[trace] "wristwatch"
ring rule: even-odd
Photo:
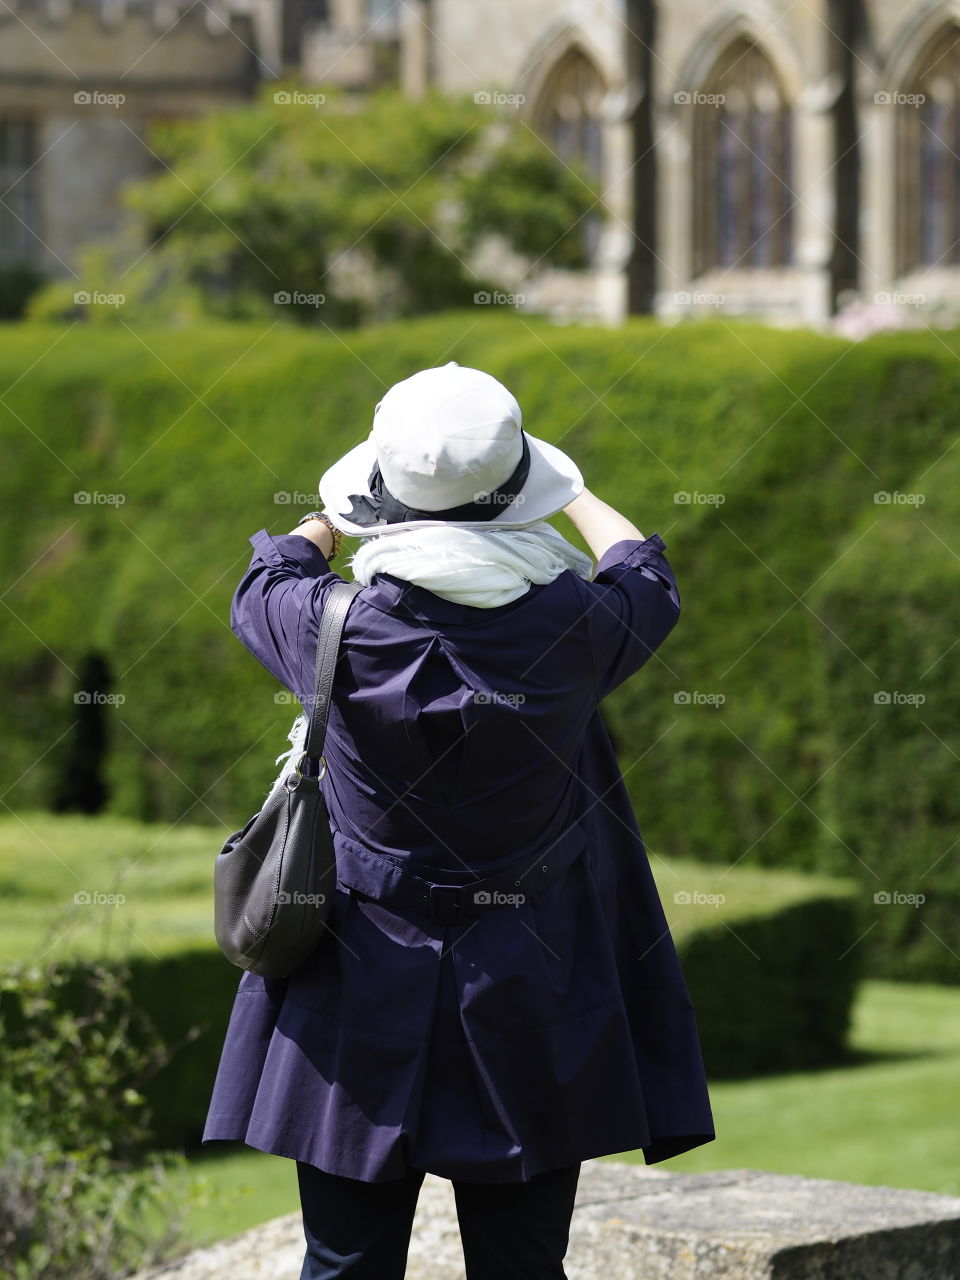
[[[301,524],[309,520],[316,519],[324,522],[331,531],[333,538],[333,548],[331,552],[326,558],[329,564],[339,555],[342,541],[342,533],[325,513],[318,511],[305,514],[297,523]]]

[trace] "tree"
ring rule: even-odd
[[[587,265],[580,221],[599,201],[586,176],[560,161],[516,114],[507,118],[498,107],[433,92],[413,102],[395,90],[382,90],[359,100],[344,93],[323,94],[270,86],[252,103],[200,118],[156,125],[149,141],[166,168],[124,188],[124,203],[131,212],[131,230],[115,244],[93,246],[82,256],[83,289],[126,298],[123,306],[86,306],[71,313],[95,317],[142,314],[169,321],[206,314],[232,318],[280,317],[305,323],[354,324],[472,304],[476,292],[516,288],[525,270],[544,265],[574,269]],[[34,299],[30,315],[47,316],[72,308],[76,284],[50,286]],[[479,273],[472,265],[480,251],[499,266]]]

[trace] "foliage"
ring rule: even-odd
[[[607,698],[603,709],[649,849],[719,865],[786,867],[856,877],[866,974],[959,980],[951,920],[960,906],[960,862],[949,852],[957,827],[955,641],[960,632],[954,468],[960,333],[877,336],[860,343],[727,322],[667,326],[636,318],[618,330],[572,327],[474,309],[336,336],[296,330],[264,335],[262,326],[207,326],[191,331],[88,332],[43,326],[9,327],[0,354],[5,467],[0,473],[0,518],[8,568],[10,625],[0,631],[0,664],[6,693],[0,716],[11,787],[5,802],[18,809],[45,807],[70,761],[75,691],[86,655],[102,653],[124,704],[104,708],[110,731],[102,770],[112,814],[153,821],[211,823],[212,837],[240,827],[272,782],[294,712],[275,683],[229,631],[229,599],[250,557],[247,537],[261,526],[282,534],[313,504],[321,471],[364,437],[383,389],[416,370],[449,359],[491,371],[516,393],[529,431],[569,451],[593,490],[666,542],[684,606],[677,627],[646,668]],[[925,704],[876,706],[872,694],[887,689],[925,693]],[[120,493],[122,506],[72,503],[77,489]],[[877,891],[924,892],[921,907],[873,902]],[[926,493],[922,506],[874,502],[876,491]],[[559,516],[554,523],[582,548],[580,536]]]
[[[127,186],[124,200],[131,215],[124,236],[90,247],[81,260],[83,289],[93,300],[74,305],[75,284],[53,284],[30,304],[33,318],[58,316],[130,322],[147,318],[181,323],[203,314],[231,318],[263,318],[340,326],[469,305],[475,293],[511,287],[504,261],[512,254],[568,269],[587,265],[580,219],[600,201],[585,176],[557,159],[524,122],[499,115],[467,98],[451,98],[434,90],[417,102],[390,88],[371,94],[361,106],[344,91],[310,94],[263,85],[257,101],[195,119],[158,123],[149,143],[164,164],[163,171]],[[492,280],[470,264],[491,237],[501,250]]]
[[[747,920],[723,919],[690,935],[679,947],[684,973],[694,1000],[708,1078],[750,1077],[780,1071],[793,1071],[830,1065],[844,1059],[852,1004],[863,957],[855,945],[857,916],[848,894],[818,894],[812,888],[806,900]]]
[[[960,457],[955,450],[902,486],[905,496],[920,499],[919,505],[882,506],[863,513],[852,532],[850,551],[812,593],[811,602],[823,622],[822,683],[831,753],[838,763],[825,780],[825,800],[835,817],[835,831],[859,866],[866,897],[877,897],[875,912],[886,953],[882,973],[903,980],[958,981],[957,924],[960,901],[960,866],[955,849],[960,813],[957,761],[960,754],[960,686],[955,675],[957,638],[960,634],[960,514],[955,497],[960,489]]]
[[[0,1035],[5,1043],[0,1079],[0,1274],[19,1280],[111,1280],[172,1256],[180,1243],[179,1187],[175,1191],[169,1175],[182,1170],[183,1159],[167,1153],[135,1166],[132,1160],[149,1134],[149,1121],[137,1083],[161,1054],[131,1001],[123,969],[90,962],[65,966],[13,966],[0,977]]]

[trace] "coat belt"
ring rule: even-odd
[[[424,915],[436,923],[455,924],[464,919],[479,917],[494,909],[519,905],[530,896],[557,881],[588,845],[586,830],[575,821],[562,834],[533,853],[528,853],[488,876],[459,885],[434,882],[340,835],[336,839],[337,877],[339,882],[365,900],[373,900],[385,906]]]

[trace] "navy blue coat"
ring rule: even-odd
[[[328,726],[324,788],[337,855],[338,879],[328,932],[309,962],[289,979],[240,978],[202,1140],[232,1139],[345,1176],[374,1182],[402,1176],[411,1167],[466,1181],[515,1181],[599,1155],[642,1149],[649,1164],[715,1139],[694,1011],[611,742],[597,707],[603,697],[639,670],[676,624],[680,609],[678,589],[659,534],[609,547],[590,583],[568,571],[501,607],[485,609],[454,603],[387,573],[358,594],[347,617]],[[279,681],[300,697],[311,692],[319,619],[328,590],[341,579],[310,539],[259,531],[250,538],[255,553],[233,599],[230,625],[240,640]],[[436,884],[462,884],[544,850],[562,853],[567,869],[544,889],[525,881],[519,899],[453,925],[376,902],[377,893],[405,868]]]

